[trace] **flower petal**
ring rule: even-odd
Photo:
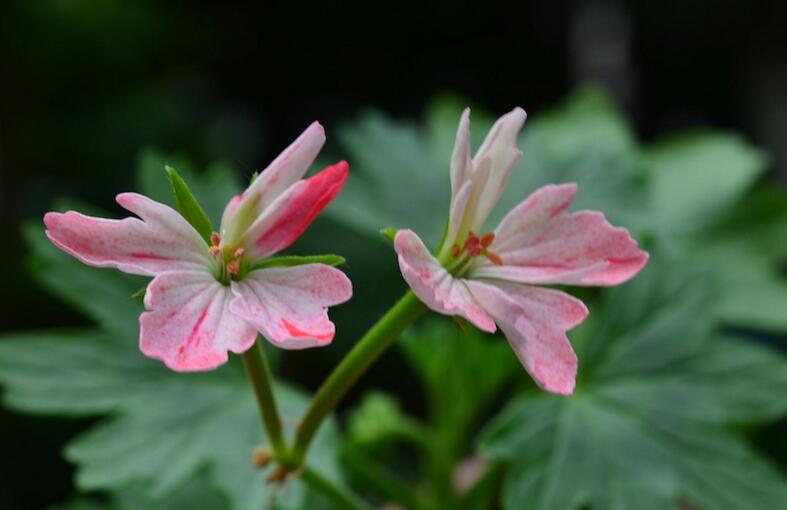
[[[452,155],[450,169],[452,193],[452,198],[455,198],[464,184],[470,179],[472,172],[471,143],[470,120],[470,109],[466,107],[461,116],[455,139],[455,144]]]
[[[431,309],[439,313],[447,315],[461,315],[474,324],[480,329],[489,332],[494,332],[496,328],[493,320],[475,301],[466,287],[464,280],[456,279],[441,266],[438,260],[431,255],[419,237],[413,232],[409,230],[400,230],[397,234],[394,241],[394,247],[397,253],[402,275],[418,298]]]
[[[565,213],[576,191],[576,184],[543,186],[506,215],[497,230],[495,240],[489,249],[501,257],[504,265],[495,265],[487,261],[471,272],[474,278],[492,278],[525,283],[591,285],[607,286],[620,284],[637,274],[647,262],[648,254],[640,249],[627,230],[611,226],[601,213],[588,211],[571,214]]]
[[[517,147],[517,141],[519,133],[526,119],[526,114],[524,110],[518,107],[501,117],[493,126],[473,159],[474,173],[485,164],[489,164],[489,172],[482,182],[474,183],[474,187],[479,186],[479,195],[477,201],[473,205],[473,216],[470,222],[471,228],[477,231],[481,229],[486,219],[498,201],[507,183],[513,169],[522,157],[522,153]]]
[[[577,368],[577,359],[565,332],[583,321],[588,312],[583,303],[570,295],[555,290],[516,284],[497,283],[493,284],[469,280],[467,284],[474,298],[488,312],[492,315],[523,365],[539,386],[548,391],[568,395],[574,391]]]
[[[242,194],[235,197],[229,202],[222,217],[221,228],[222,235],[231,241],[236,240],[280,194],[296,182],[301,179],[312,164],[325,142],[324,128],[318,122],[314,122],[261,173]]]
[[[251,324],[228,311],[232,296],[229,288],[216,281],[209,273],[197,271],[166,272],[156,277],[148,287],[145,298],[146,312],[140,316],[140,350],[149,357],[162,360],[168,367],[176,371],[201,371],[215,368],[227,361],[229,350],[241,354],[253,345],[257,332]]]
[[[446,238],[443,241],[442,248],[440,252],[440,256],[444,256],[445,254],[449,253],[456,242],[461,230],[467,205],[473,191],[472,181],[466,181],[452,201],[449,216],[448,230],[446,234]]]
[[[209,265],[207,246],[199,234],[179,213],[167,206],[135,193],[122,193],[116,199],[119,204],[142,219],[131,217],[119,220],[90,217],[73,211],[62,213],[50,212],[45,215],[46,234],[53,243],[86,264],[99,267],[114,267],[128,273],[152,276],[164,271],[181,270],[198,270]]]
[[[352,295],[351,282],[341,270],[322,264],[306,264],[292,267],[278,267],[254,271],[241,281],[232,283],[233,299],[229,307],[232,312],[253,324],[269,341],[282,348],[297,349],[328,345],[334,337],[335,327],[328,317],[327,307],[346,302]]]
[[[246,246],[252,260],[263,258],[284,249],[294,242],[340,191],[348,177],[349,167],[346,162],[342,161],[307,179],[296,182],[274,201],[242,237],[241,242]]]

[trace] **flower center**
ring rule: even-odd
[[[245,267],[245,262],[244,258],[245,250],[242,246],[221,246],[221,235],[215,231],[211,235],[211,245],[207,250],[216,263],[217,269],[216,279],[225,285],[229,285],[232,280],[239,280]]]
[[[495,235],[493,232],[489,232],[479,237],[470,231],[465,241],[461,244],[457,243],[452,246],[450,253],[454,260],[448,267],[449,272],[455,275],[460,275],[465,273],[473,262],[480,256],[484,256],[491,262],[496,265],[503,265],[503,260],[499,255],[489,250],[489,248],[494,241]]]

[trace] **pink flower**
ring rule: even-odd
[[[447,231],[435,258],[418,236],[410,230],[399,230],[394,243],[403,276],[415,294],[431,309],[442,314],[463,316],[480,329],[491,333],[500,327],[525,368],[544,390],[571,395],[575,386],[577,359],[565,332],[583,321],[589,312],[581,301],[561,291],[537,286],[554,284],[608,286],[620,284],[637,274],[647,262],[648,254],[640,249],[626,229],[612,227],[600,212],[583,211],[572,214],[566,212],[576,192],[576,184],[548,185],[537,190],[507,214],[495,231],[479,235],[488,216],[498,201],[512,171],[522,156],[515,144],[527,114],[518,107],[496,122],[475,156],[471,158],[469,108],[464,111],[458,129],[451,165],[452,200]]]
[[[193,371],[212,369],[226,362],[229,350],[239,354],[252,346],[258,332],[276,345],[291,350],[330,344],[334,336],[334,324],[328,319],[327,307],[347,301],[352,295],[351,283],[341,271],[324,264],[310,264],[256,268],[255,264],[291,245],[341,189],[348,176],[348,164],[340,162],[307,179],[302,178],[325,142],[323,126],[315,122],[266,169],[241,195],[234,197],[226,207],[221,224],[221,234],[213,233],[209,244],[184,217],[170,207],[135,193],[123,193],[117,196],[117,203],[138,216],[117,220],[89,217],[76,212],[48,213],[44,219],[49,239],[60,248],[88,265],[115,268],[128,273],[153,276],[145,296],[146,311],[140,317],[140,348],[147,356],[161,360],[174,371]]]

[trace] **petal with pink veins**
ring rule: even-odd
[[[352,295],[351,283],[341,270],[322,264],[305,264],[292,267],[276,267],[254,271],[241,281],[232,283],[233,299],[229,308],[234,314],[247,320],[270,341],[277,346],[288,349],[302,349],[330,344],[334,337],[335,327],[328,317],[327,307],[346,302]]]
[[[448,315],[461,315],[482,330],[493,333],[496,328],[494,321],[476,302],[468,290],[464,280],[456,279],[442,267],[438,260],[434,258],[417,235],[410,230],[400,230],[395,237],[394,244],[402,274],[416,296],[427,306],[436,312]]]
[[[246,246],[252,260],[258,259],[271,255],[288,247],[300,236],[316,217],[333,199],[340,191],[348,177],[349,167],[346,162],[342,161],[311,177],[297,182],[291,186],[270,205],[261,216],[248,230],[243,236],[242,243]]]
[[[507,214],[496,231],[495,241],[489,248],[502,259],[503,265],[496,265],[487,261],[471,272],[473,278],[488,278],[535,284],[563,284],[608,286],[620,284],[637,274],[647,262],[648,254],[641,249],[626,229],[613,227],[600,212],[585,211],[569,214],[565,212],[576,192],[576,184],[543,186]]]
[[[176,210],[136,193],[124,193],[117,196],[117,203],[142,219],[131,217],[119,220],[90,217],[73,211],[64,213],[50,212],[45,215],[46,234],[53,243],[86,264],[99,267],[114,267],[128,273],[152,276],[165,271],[182,270],[208,270],[209,264],[207,245],[196,230]]]
[[[577,369],[577,358],[566,336],[566,331],[582,322],[587,315],[587,309],[581,301],[560,291],[518,284],[496,283],[492,284],[473,280],[467,282],[470,291],[479,304],[492,315],[523,365],[539,386],[548,391],[568,395],[574,391]]]
[[[474,173],[486,162],[489,166],[489,175],[475,186],[479,186],[480,193],[477,201],[474,205],[474,213],[470,227],[477,230],[483,227],[484,222],[497,203],[509,179],[511,172],[522,157],[522,153],[517,147],[518,135],[526,119],[526,114],[524,110],[518,107],[500,118],[493,126],[473,159]]]
[[[325,134],[323,126],[318,122],[314,122],[266,168],[242,194],[231,199],[224,211],[221,224],[222,234],[229,239],[234,240],[242,235],[244,230],[250,226],[267,207],[289,187],[302,178],[314,161],[325,142]]]
[[[258,333],[249,322],[230,312],[229,306],[232,296],[229,288],[218,282],[208,273],[195,271],[164,272],[155,278],[148,287],[145,297],[146,312],[140,316],[140,349],[147,356],[161,360],[171,369],[177,371],[202,371],[216,368],[228,360],[228,351],[242,353],[252,346]]]

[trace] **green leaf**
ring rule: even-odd
[[[344,257],[333,254],[327,254],[323,255],[301,256],[287,256],[271,257],[260,261],[251,266],[250,271],[272,267],[291,267],[306,264],[324,264],[332,266],[338,266],[344,264],[346,261]]]
[[[382,236],[386,239],[391,242],[393,242],[398,231],[399,230],[393,227],[386,227],[388,228],[384,228],[379,231]]]
[[[772,187],[771,189],[757,190],[738,205],[725,213],[725,217],[714,226],[686,240],[684,249],[693,256],[696,261],[714,269],[719,281],[720,294],[718,316],[725,323],[771,331],[787,331],[787,279],[783,271],[783,264],[787,257],[787,202],[787,192]]]
[[[425,441],[427,437],[421,424],[403,414],[399,403],[392,396],[379,392],[372,392],[367,395],[358,407],[354,409],[349,419],[348,434],[349,439],[361,445],[371,444],[394,438],[410,438],[416,441]]]
[[[167,166],[165,167],[175,200],[176,208],[180,213],[195,229],[209,245],[211,235],[214,230],[212,223],[192,193],[184,179],[180,176],[174,168]]]
[[[267,470],[253,470],[249,459],[254,447],[266,444],[253,395],[235,358],[221,370],[200,374],[178,374],[165,369],[160,362],[148,359],[138,351],[138,318],[143,305],[131,297],[145,280],[110,270],[86,267],[49,243],[39,226],[29,226],[25,231],[33,252],[31,264],[40,283],[96,321],[97,330],[30,332],[0,337],[0,377],[5,403],[9,408],[31,413],[70,416],[91,416],[110,415],[67,447],[67,457],[77,463],[77,485],[84,490],[117,490],[139,483],[153,499],[165,498],[198,474],[206,471],[211,484],[230,498],[230,508],[265,507],[278,492],[276,509],[316,508],[314,498],[300,481],[294,481],[287,491],[277,491],[265,482]],[[338,433],[331,420],[319,433],[309,462],[326,474],[338,476],[336,461]],[[291,431],[308,402],[301,391],[282,384],[277,393],[287,430]]]
[[[377,112],[367,111],[356,121],[341,127],[338,134],[342,152],[353,165],[353,178],[347,181],[340,196],[325,213],[371,236],[377,237],[380,229],[388,225],[404,225],[417,231],[429,242],[438,243],[447,216],[450,193],[448,170],[448,160],[436,161],[423,129],[413,124],[394,121]]]
[[[430,418],[434,430],[435,441],[444,441],[455,454],[463,454],[467,436],[490,401],[514,375],[520,373],[521,366],[513,354],[507,342],[501,338],[492,338],[471,327],[461,332],[450,320],[434,319],[422,326],[405,334],[399,342],[408,358],[423,380],[430,409]],[[461,395],[461,398],[446,398],[446,395]]]
[[[201,510],[226,510],[230,508],[225,500],[212,490],[205,477],[197,477],[171,495],[162,499],[153,499],[140,487],[125,488],[112,494],[100,501],[81,498],[73,501],[64,506],[53,507],[49,510],[137,510],[141,509],[150,510],[191,510],[197,508]]]
[[[649,147],[645,156],[645,161],[651,181],[650,192],[654,213],[661,224],[672,231],[693,231],[716,219],[734,205],[765,169],[767,161],[762,152],[752,147],[736,135],[704,132],[699,133],[676,135]]]
[[[142,483],[153,498],[165,497],[206,468],[212,483],[227,495],[234,509],[263,508],[274,496],[275,488],[264,481],[271,467],[261,470],[252,469],[250,459],[252,448],[266,445],[253,395],[237,362],[207,374],[184,374],[171,372],[156,361],[145,358],[137,351],[136,342],[119,341],[103,333],[68,332],[19,334],[0,339],[0,382],[5,388],[6,405],[19,411],[66,415],[113,414],[68,445],[65,456],[78,465],[76,483],[83,490],[117,490],[134,483]],[[334,422],[329,422],[319,431],[309,463],[325,473],[338,474],[336,462],[338,435]],[[291,431],[309,402],[304,393],[281,383],[276,392],[284,426]],[[304,486],[297,480],[279,496],[283,508],[304,508]]]
[[[503,488],[505,508],[562,509],[679,509],[682,503],[720,510],[747,508],[766,510],[780,506],[787,496],[787,484],[781,474],[726,426],[730,424],[749,424],[778,418],[787,412],[787,362],[780,353],[734,337],[720,337],[710,329],[713,289],[706,279],[713,275],[685,270],[664,262],[653,262],[640,277],[610,293],[602,310],[579,346],[580,374],[584,374],[574,396],[568,398],[545,394],[525,394],[510,404],[485,430],[479,443],[482,454],[511,463]]]

